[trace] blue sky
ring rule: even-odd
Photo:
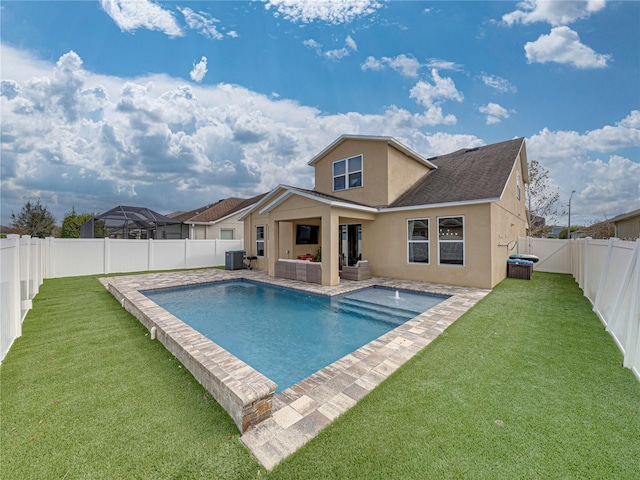
[[[291,0],[182,2],[104,0],[32,2],[3,1],[0,7],[1,210],[2,225],[28,201],[41,200],[61,222],[66,211],[103,212],[118,204],[145,206],[164,213],[195,208],[231,196],[249,197],[270,190],[280,183],[313,188],[313,170],[306,163],[341,134],[390,135],[427,157],[522,136],[526,137],[528,157],[542,162],[565,205],[573,189],[572,219],[586,224],[640,208],[640,1],[417,2],[368,0],[295,2]]]

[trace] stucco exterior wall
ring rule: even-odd
[[[525,237],[527,230],[525,187],[523,180],[522,169],[526,167],[525,155],[521,154],[516,161],[500,201],[495,203],[491,204],[491,224],[493,228],[491,232],[492,264],[492,288],[506,277],[506,263],[510,254],[517,253],[517,245],[518,237]],[[518,174],[520,175],[520,198],[517,197]]]
[[[381,141],[353,140],[344,141],[315,164],[315,189],[320,192],[372,206],[386,206],[394,200],[419,178],[428,171],[428,167]],[[333,191],[333,174],[332,170],[333,162],[363,154],[363,187]]]
[[[386,173],[388,180],[388,191],[386,203],[383,205],[389,205],[430,170],[427,166],[406,155],[389,145],[388,150],[388,160]]]
[[[244,229],[245,233],[244,240],[244,249],[248,255],[256,255],[256,226],[265,226],[265,256],[260,257],[254,262],[253,266],[259,270],[268,270],[268,249],[270,242],[268,237],[269,233],[269,227],[268,229],[269,220],[268,216],[259,214],[258,212],[252,212],[244,221]]]
[[[373,276],[408,279],[419,281],[486,288],[491,288],[491,253],[490,240],[491,236],[489,203],[460,207],[453,207],[395,212],[379,214],[374,222],[363,223],[363,258],[369,261]],[[464,265],[438,265],[438,217],[462,216],[464,220]],[[408,262],[408,243],[407,234],[409,219],[429,219],[429,264],[413,264]]]

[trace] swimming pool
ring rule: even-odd
[[[238,358],[278,384],[278,393],[443,301],[448,296],[423,294],[378,287],[372,287],[331,298],[280,288],[246,280],[241,280],[142,292],[151,300]]]

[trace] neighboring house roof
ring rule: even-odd
[[[233,197],[224,199],[214,204],[177,215],[174,219],[182,221],[184,223],[211,223],[238,212],[254,204],[264,197],[266,193],[247,199]]]
[[[608,221],[612,223],[629,219],[638,216],[640,216],[640,209],[636,210],[634,210],[634,211],[619,215],[609,220]]]
[[[172,225],[180,222],[145,207],[125,206],[119,205],[108,211],[92,218],[113,222],[115,223],[120,222],[125,223],[129,222],[140,228],[152,228],[159,225]]]
[[[430,159],[438,168],[427,173],[395,201],[388,208],[409,207],[423,205],[455,203],[463,203],[498,200],[501,196],[520,152],[524,144],[524,138],[517,138],[512,140],[475,148],[463,149],[449,154],[436,157]]]
[[[387,143],[411,158],[433,169],[438,168],[430,160],[405,146],[392,137],[386,136],[349,135],[346,134],[341,136],[318,154],[308,162],[308,165],[313,166],[323,157],[329,152],[345,141],[348,140],[355,140],[378,141]]]
[[[9,227],[2,225],[0,225],[0,234],[17,234],[16,229],[12,228],[14,227]]]

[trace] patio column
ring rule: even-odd
[[[339,281],[339,270],[338,257],[339,247],[338,243],[339,239],[338,235],[339,219],[338,214],[334,213],[329,209],[326,214],[322,214],[322,244],[322,285],[331,286],[338,285]]]
[[[275,266],[278,259],[279,251],[279,221],[269,221],[267,236],[267,249],[266,256],[267,254],[268,274],[269,276],[274,277],[275,275]]]

